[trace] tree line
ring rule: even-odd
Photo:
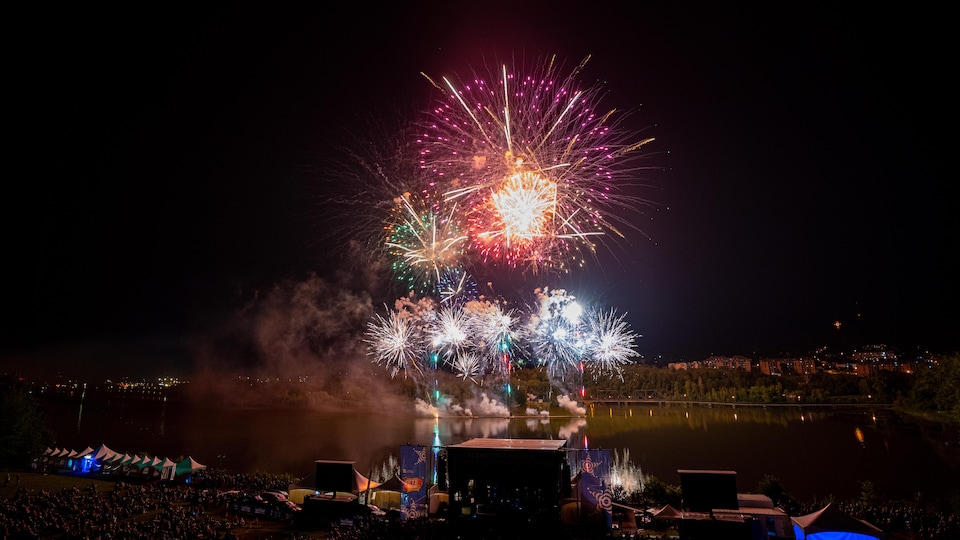
[[[621,375],[567,381],[567,386],[576,388],[582,385],[585,399],[652,399],[668,401],[761,404],[878,404],[891,405],[908,412],[934,416],[944,421],[960,423],[960,352],[942,357],[934,366],[916,373],[903,373],[880,371],[864,377],[846,374],[818,373],[806,375],[767,375],[757,371],[706,368],[677,370],[638,363],[624,366]],[[572,391],[548,380],[540,369],[515,370],[511,377],[511,385],[516,391],[512,399],[522,405],[530,395],[544,400]]]

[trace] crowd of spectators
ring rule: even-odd
[[[899,533],[900,537],[935,540],[960,539],[960,519],[956,514],[928,510],[914,504],[881,504],[858,502],[837,503],[839,509],[846,514],[865,521],[888,533],[894,532]],[[805,508],[804,513],[811,513],[821,508],[811,506]]]
[[[74,487],[52,492],[19,486],[14,497],[0,499],[0,537],[6,539],[63,538],[67,539],[114,540],[150,538],[155,539],[231,539],[241,537],[240,531],[247,529],[252,518],[228,512],[231,499],[244,494],[283,490],[297,480],[287,475],[257,474],[239,474],[209,468],[194,475],[190,483],[154,481],[132,483],[122,480],[116,482],[111,490],[98,490],[95,482],[83,488]],[[839,504],[840,509],[847,514],[869,522],[889,534],[896,532],[900,538],[933,539],[960,538],[960,521],[955,514],[925,510],[910,504],[872,504],[853,502]],[[439,520],[400,521],[397,515],[388,519],[364,519],[349,525],[333,525],[326,535],[333,540],[374,539],[428,539],[449,537],[450,524]],[[288,528],[271,537],[298,540],[316,538],[308,533]],[[566,531],[554,538],[583,538]],[[472,538],[469,531],[457,531],[459,537]],[[482,535],[487,538],[494,530],[485,530]],[[804,508],[804,512],[812,512],[820,508]]]
[[[132,484],[125,481],[118,481],[112,490],[98,491],[95,482],[84,488],[66,488],[57,493],[20,487],[13,498],[0,498],[0,537],[14,539],[50,538],[85,539],[179,539],[188,538],[207,539],[234,538],[233,531],[248,525],[244,517],[223,512],[231,498],[242,493],[287,488],[286,477],[263,474],[251,475],[235,475],[220,471],[211,471],[206,474],[197,474],[191,484],[156,481]]]

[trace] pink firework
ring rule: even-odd
[[[564,76],[552,59],[526,74],[504,64],[486,74],[473,73],[469,78],[443,77],[438,81],[428,78],[442,94],[419,129],[420,165],[444,199],[457,202],[467,217],[471,244],[482,260],[533,270],[565,270],[585,264],[584,253],[591,253],[609,236],[622,237],[621,225],[631,226],[629,220],[616,214],[622,210],[637,211],[651,203],[627,193],[639,169],[634,160],[651,138],[638,140],[622,128],[622,116],[613,111],[601,113],[596,110],[600,88],[581,88],[577,78],[587,59]]]

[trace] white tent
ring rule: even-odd
[[[164,459],[160,465],[160,469],[161,473],[160,477],[164,480],[172,480],[174,477],[177,463],[168,458],[164,458]]]
[[[177,475],[192,474],[199,470],[205,469],[208,467],[196,461],[191,457],[189,456],[176,464],[175,474]]]
[[[882,540],[886,537],[882,530],[867,522],[856,518],[847,514],[831,503],[820,510],[803,516],[792,518],[796,540]]]
[[[104,444],[102,444],[94,450],[93,458],[102,461],[112,459],[117,453],[111,449]]]

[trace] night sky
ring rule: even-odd
[[[643,357],[696,360],[711,355],[804,353],[820,345],[852,348],[874,343],[946,353],[959,349],[956,175],[947,175],[953,128],[952,44],[945,14],[802,5],[710,6],[671,2],[551,2],[503,3],[414,2],[304,9],[220,2],[187,8],[78,6],[20,13],[8,19],[6,115],[14,120],[5,202],[7,288],[0,371],[30,372],[45,367],[95,367],[118,376],[190,370],[199,342],[280,284],[319,278],[333,291],[349,270],[337,239],[351,235],[352,216],[330,216],[329,197],[350,187],[330,172],[366,118],[414,117],[435,94],[421,71],[437,77],[502,59],[556,57],[570,66],[592,55],[580,80],[604,85],[603,107],[630,111],[628,127],[657,140],[646,148],[645,193],[658,207],[635,217],[640,230],[584,270],[556,280],[530,276],[484,276],[517,292],[549,283],[627,313]],[[373,295],[366,301],[375,308],[390,300]]]

